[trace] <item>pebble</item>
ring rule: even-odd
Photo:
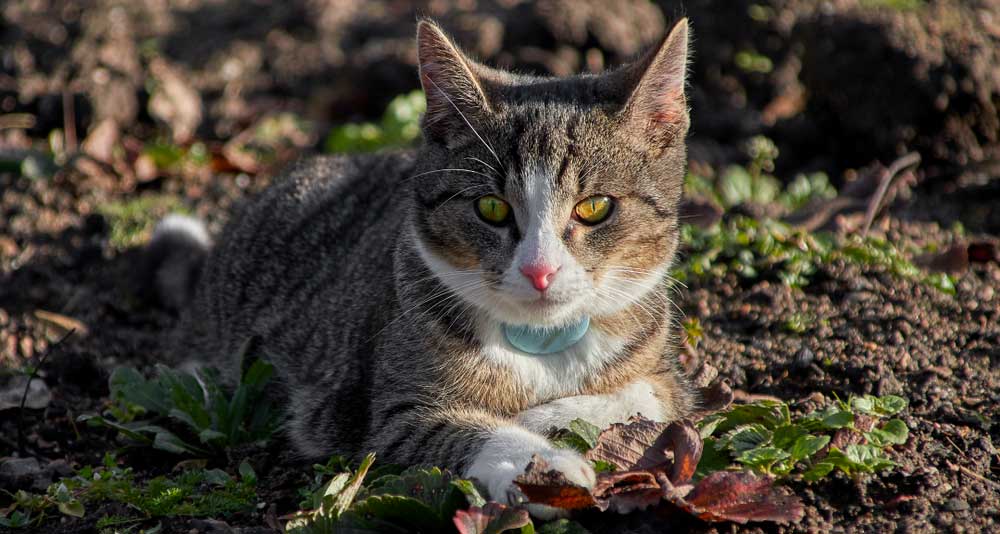
[[[945,509],[953,512],[969,510],[970,506],[967,501],[957,498],[953,498],[948,500],[945,504]]]
[[[795,354],[794,364],[796,368],[807,368],[812,364],[815,359],[815,355],[813,351],[804,347]]]

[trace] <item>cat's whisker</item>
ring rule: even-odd
[[[495,168],[479,158],[470,156],[464,159],[477,162],[483,165],[493,171],[499,178],[503,178],[503,175]]]
[[[483,188],[490,189],[490,186],[483,184],[478,184],[463,189],[450,196],[445,201],[441,203],[433,210],[431,214],[432,216],[436,214],[438,210],[442,207],[448,202],[468,191]]]
[[[442,283],[442,288],[435,292],[430,296],[423,299],[414,304],[398,315],[390,321],[374,335],[369,340],[373,339],[390,327],[394,325],[413,311],[420,307],[425,306],[436,300],[445,300],[457,296],[459,292],[467,287],[471,287],[482,282],[480,279],[463,282],[454,288],[452,288]],[[422,314],[416,317],[422,317]]]
[[[401,180],[401,182],[407,182],[417,178],[435,173],[446,172],[464,172],[479,175],[488,178],[492,178],[490,175],[470,169],[460,168],[443,168],[423,172],[413,175]]]
[[[479,133],[472,125],[465,115],[448,94],[431,78],[427,76],[426,80],[430,82],[441,94],[447,100],[478,139],[490,152],[494,157],[502,169],[504,166],[496,152],[490,144],[486,142],[484,138]]]

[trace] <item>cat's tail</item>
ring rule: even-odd
[[[144,255],[143,282],[145,293],[153,297],[171,309],[179,310],[185,307],[193,298],[197,282],[203,265],[212,245],[210,237],[204,223],[192,217],[176,214],[171,214],[162,219],[157,225]]]

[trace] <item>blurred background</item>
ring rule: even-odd
[[[0,33],[0,160],[4,170],[43,175],[80,150],[98,162],[72,162],[87,174],[113,175],[122,189],[157,188],[165,175],[199,173],[198,162],[211,162],[209,175],[233,171],[254,175],[304,150],[346,150],[410,142],[416,131],[331,130],[342,122],[377,121],[393,98],[419,88],[415,71],[414,22],[419,14],[437,18],[469,52],[487,63],[524,72],[560,75],[597,71],[619,64],[658,40],[678,17],[692,19],[695,52],[691,76],[691,159],[700,175],[748,160],[745,142],[759,134],[773,141],[780,154],[773,175],[786,182],[800,173],[824,171],[837,187],[857,169],[917,150],[923,157],[923,189],[952,194],[956,188],[984,186],[995,173],[1000,141],[1000,0],[694,0],[688,1],[494,0],[300,0],[271,2],[256,0],[5,0]],[[996,231],[1000,214],[966,222]],[[942,217],[961,218],[934,202]]]

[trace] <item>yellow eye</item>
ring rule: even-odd
[[[611,213],[613,202],[609,196],[596,195],[587,198],[577,204],[574,209],[575,215],[581,222],[591,225],[599,223],[605,220]]]
[[[476,201],[477,212],[486,222],[497,225],[504,223],[508,218],[510,211],[510,205],[505,201],[494,195],[487,195],[480,198]]]

